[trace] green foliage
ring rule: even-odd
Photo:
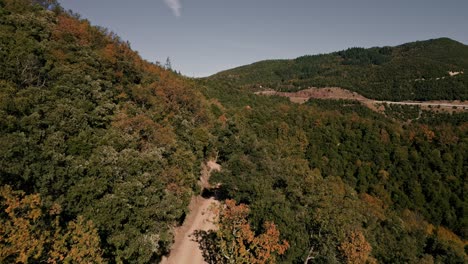
[[[429,125],[421,119],[409,124],[401,124],[351,101],[311,100],[303,105],[292,104],[283,98],[251,96],[244,88],[220,82],[203,80],[206,95],[220,100],[225,109],[226,122],[218,130],[219,139],[217,146],[223,171],[212,176],[213,184],[221,183],[222,192],[228,197],[250,205],[252,226],[259,229],[264,221],[274,221],[291,247],[281,259],[281,263],[303,263],[305,259],[321,263],[340,263],[357,258],[351,237],[360,237],[355,243],[367,248],[363,238],[355,234],[362,233],[372,249],[367,260],[390,263],[419,263],[422,258],[438,258],[437,252],[428,250],[425,245],[432,235],[431,231],[422,230],[415,227],[407,228],[401,220],[401,211],[407,208],[421,215],[431,223],[448,227],[461,237],[466,238],[463,191],[463,180],[466,176],[466,120],[461,116],[458,122],[445,121]],[[454,261],[467,256],[462,252],[455,250],[453,244],[446,242],[452,253],[439,255]]]
[[[455,126],[460,126],[464,124],[468,118],[468,112],[464,111],[465,112],[453,113],[439,113],[435,114],[434,112],[430,111],[423,111],[423,112],[420,119],[419,120],[420,123],[428,124],[428,125],[432,126],[440,124],[447,123],[451,124]]]
[[[208,156],[217,156],[224,169],[213,175],[212,181],[222,183],[220,193],[250,206],[248,238],[272,229],[262,223],[275,222],[275,238],[286,239],[292,247],[276,260],[282,263],[302,263],[307,259],[321,263],[336,263],[366,260],[388,263],[465,262],[467,258],[463,248],[467,234],[465,187],[468,149],[466,113],[439,116],[429,112],[390,107],[386,114],[405,119],[418,113],[416,120],[405,125],[375,113],[354,102],[346,101],[313,100],[303,105],[293,105],[284,98],[253,96],[250,89],[272,88],[292,91],[311,86],[339,86],[359,92],[368,97],[391,99],[466,99],[467,73],[449,77],[447,72],[467,69],[467,46],[448,39],[412,43],[392,48],[353,49],[328,55],[306,56],[286,61],[267,61],[221,73],[209,79],[190,80],[143,60],[114,34],[62,10],[55,1],[3,0],[0,4],[0,184],[18,190],[21,204],[26,204],[19,214],[0,213],[3,231],[8,228],[20,235],[29,234],[32,238],[0,257],[10,262],[22,255],[20,260],[45,260],[46,249],[53,249],[57,262],[67,260],[67,254],[83,262],[83,254],[72,250],[87,240],[102,260],[114,263],[152,263],[168,252],[173,240],[172,228],[182,222],[191,196],[198,191],[197,180],[201,161]],[[6,224],[17,220],[24,225]]]
[[[369,65],[380,65],[390,61],[391,59],[392,48],[388,47],[382,48],[374,48],[370,49],[358,48],[351,48],[344,51],[337,52],[337,54],[342,57],[343,61],[343,65],[358,65],[362,66]]]
[[[80,215],[94,223],[101,238],[99,244],[107,261],[122,263],[147,263],[155,261],[168,252],[173,240],[172,227],[182,222],[191,195],[197,188],[199,165],[209,149],[210,133],[210,116],[205,111],[205,102],[201,94],[194,90],[190,81],[143,60],[125,43],[107,30],[90,26],[89,22],[65,12],[52,1],[25,1],[1,1],[0,17],[0,185],[8,184],[27,193],[39,193],[47,203],[58,203],[62,209],[60,219],[75,219]],[[65,255],[67,248],[57,249]],[[61,227],[67,222],[60,222]]]
[[[359,101],[353,100],[344,100],[340,99],[340,100],[317,99],[313,99],[306,102],[306,104],[310,106],[314,106],[324,110],[331,111],[338,111],[343,114],[348,114],[355,113],[367,116],[371,116],[375,118],[380,117],[379,115],[375,113],[367,107],[363,106]]]
[[[460,72],[468,68],[468,46],[446,38],[410,43],[395,47],[372,48],[368,49],[360,48],[353,48],[343,51],[328,54],[300,57],[293,60],[280,60],[264,61],[222,72],[208,78],[214,80],[229,80],[237,85],[260,91],[265,88],[272,88],[279,91],[296,91],[310,87],[340,87],[357,92],[369,98],[400,101],[405,100],[468,100],[467,86],[468,82],[468,74],[464,73],[454,76],[449,76],[449,71]]]
[[[420,106],[406,105],[388,104],[384,104],[385,109],[384,112],[387,117],[389,117],[393,118],[397,120],[405,121],[412,120],[417,120],[421,117],[422,113]]]

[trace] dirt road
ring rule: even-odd
[[[177,229],[175,237],[175,242],[172,247],[170,255],[162,260],[161,264],[202,264],[206,263],[203,258],[201,250],[199,248],[198,243],[194,241],[194,237],[192,235],[195,230],[213,230],[217,227],[212,222],[215,216],[213,212],[210,210],[210,206],[219,204],[220,203],[213,198],[206,199],[200,196],[192,198],[190,205],[190,213],[181,227]]]
[[[296,92],[279,92],[272,90],[267,90],[254,93],[260,95],[265,95],[269,96],[273,95],[285,97],[289,98],[291,102],[298,103],[306,103],[310,98],[321,99],[337,99],[356,100],[367,106],[373,110],[377,111],[376,106],[384,104],[405,105],[410,105],[419,106],[425,110],[431,110],[431,108],[439,108],[442,110],[451,112],[457,108],[457,111],[468,111],[468,101],[463,102],[459,101],[427,101],[423,102],[411,101],[402,101],[398,102],[392,101],[382,101],[369,99],[355,92],[352,92],[348,90],[336,87],[316,88],[312,87],[307,89]]]
[[[162,259],[161,264],[204,264],[205,262],[200,249],[198,243],[194,241],[193,233],[197,230],[202,230],[206,231],[211,230],[216,230],[216,226],[213,224],[213,220],[217,217],[211,209],[211,206],[218,206],[220,202],[212,198],[204,198],[201,196],[192,197],[189,207],[189,213],[182,226],[177,228],[175,232],[175,242],[171,248],[171,252],[169,256]],[[199,185],[203,188],[210,188],[208,181],[212,171],[217,171],[221,170],[220,165],[213,161],[209,161],[201,167],[202,168]]]

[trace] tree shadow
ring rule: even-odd
[[[223,201],[229,198],[227,190],[222,185],[215,188],[204,188],[202,191],[201,196],[206,199],[211,198],[213,198],[218,201]]]
[[[197,242],[202,253],[204,259],[207,263],[211,263],[215,264],[220,263],[224,263],[223,259],[216,253],[219,252],[219,245],[218,247],[216,232],[212,230],[207,231],[201,230],[196,230],[193,234],[193,241]]]

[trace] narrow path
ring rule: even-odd
[[[162,259],[161,264],[204,264],[205,262],[198,244],[194,239],[193,234],[195,230],[202,230],[206,231],[211,230],[215,230],[216,226],[212,223],[216,216],[212,210],[210,210],[211,206],[218,206],[219,202],[212,197],[210,198],[203,198],[201,195],[192,197],[189,207],[189,211],[190,211],[181,227],[176,228],[175,235],[175,242],[171,248],[171,252],[169,256]],[[209,161],[207,164],[203,164],[199,183],[202,188],[210,188],[208,181],[212,171],[217,171],[221,170],[220,165],[213,161]]]

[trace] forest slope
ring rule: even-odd
[[[271,84],[277,83],[278,76],[269,70],[271,65],[283,70],[282,62],[267,62],[261,76],[242,74],[241,78],[219,75],[209,79],[196,80],[188,79],[144,60],[116,35],[60,8],[53,0],[0,0],[0,262],[145,263],[155,263],[169,253],[174,237],[173,230],[186,218],[190,198],[201,190],[197,182],[202,161],[216,156],[223,170],[214,172],[210,180],[214,186],[220,186],[219,196],[237,200],[242,211],[227,211],[224,215],[241,212],[243,229],[255,246],[280,237],[286,240],[278,250],[266,247],[257,252],[283,263],[303,263],[308,258],[320,263],[466,263],[467,215],[466,187],[468,167],[468,118],[463,114],[429,116],[409,124],[396,122],[357,104],[325,101],[292,104],[283,98],[255,96],[246,86],[254,85],[259,77]],[[414,71],[395,71],[397,77],[401,74],[426,80],[454,70],[461,73],[442,80],[460,84],[451,90],[455,96],[466,91],[464,68],[466,56],[459,53],[466,46],[447,39],[391,47],[391,60],[381,62],[386,77],[389,64],[401,68],[404,64],[392,64],[398,54],[415,52],[424,55],[417,66],[432,75],[414,76]],[[298,61],[330,59],[330,70],[337,65],[351,76],[378,66],[367,62],[360,66],[343,64],[347,57],[360,63],[362,49],[337,54],[299,58]],[[312,69],[308,80],[332,80],[324,71],[317,75]],[[431,58],[441,63],[433,64],[426,58],[435,52],[440,55]],[[382,88],[382,97],[395,93]],[[231,231],[229,224],[223,224],[221,230]],[[296,76],[295,69],[287,77]]]
[[[228,79],[200,80],[207,98],[218,103],[211,106],[211,111],[224,125],[217,128],[219,160],[224,170],[212,177],[212,184],[220,183],[225,196],[250,205],[253,225],[260,230],[262,221],[274,221],[291,247],[281,259],[280,263],[304,263],[304,259],[314,259],[310,263],[383,263],[465,263],[468,259],[465,252],[467,233],[466,199],[463,189],[467,178],[468,118],[467,113],[437,115],[430,112],[425,116],[411,123],[400,123],[368,109],[356,101],[313,100],[301,105],[291,103],[286,98],[257,96]]]
[[[257,91],[266,88],[270,88],[280,91],[296,91],[305,89],[309,87],[339,87],[360,93],[364,96],[373,99],[398,101],[411,100],[423,101],[428,100],[468,100],[468,46],[447,38],[441,38],[404,44],[396,47],[352,48],[334,53],[300,57],[292,60],[267,60],[221,72],[210,77],[212,80],[223,79],[229,80],[237,84]]]
[[[72,13],[63,11],[54,1],[0,0],[0,183],[3,187],[0,198],[0,263],[23,262],[69,261],[78,263],[99,261],[86,250],[96,250],[104,260],[113,263],[148,263],[156,261],[168,252],[173,240],[172,228],[182,222],[192,194],[199,191],[197,184],[199,166],[208,150],[210,121],[203,96],[193,88],[191,82],[169,70],[145,61],[115,34],[102,28],[91,26],[89,22]],[[70,225],[70,232],[84,232],[81,242],[89,245],[76,248],[72,239],[81,233],[68,233],[59,227]],[[19,221],[26,221],[25,230],[16,230]],[[31,220],[25,216],[29,207],[32,211]],[[27,202],[33,199],[43,201],[32,205]],[[64,245],[56,245],[56,241],[64,241]],[[11,242],[17,234],[21,238]],[[34,245],[27,245],[25,241],[31,241]],[[82,230],[88,227],[89,234]],[[11,189],[20,191],[12,194]]]

